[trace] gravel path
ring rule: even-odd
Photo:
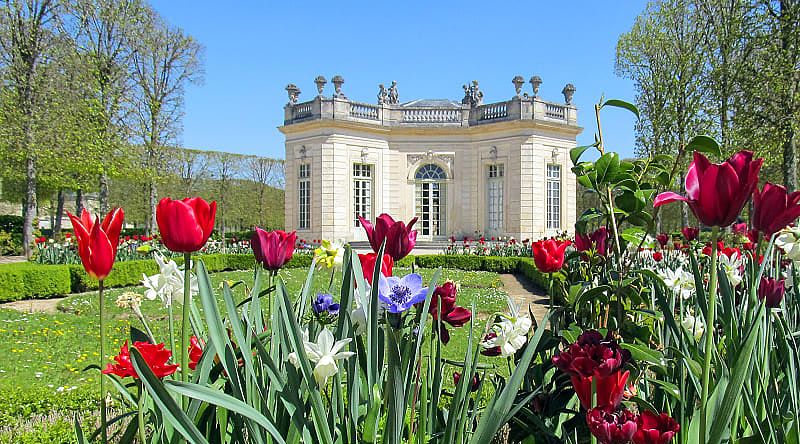
[[[499,274],[503,285],[503,290],[507,292],[511,298],[523,312],[530,309],[538,323],[542,320],[547,311],[549,303],[549,298],[543,290],[536,286],[522,275],[514,274]]]
[[[41,299],[32,299],[9,302],[0,304],[0,308],[12,309],[26,313],[42,313],[53,314],[57,313],[57,304],[66,298]]]

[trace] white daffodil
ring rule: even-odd
[[[167,261],[161,254],[155,252],[154,257],[161,273],[150,276],[143,275],[142,284],[146,287],[145,297],[150,300],[161,299],[165,306],[169,306],[174,302],[181,304],[183,303],[184,282],[184,271],[172,260]],[[196,278],[192,273],[191,279],[190,294],[194,295],[198,293],[198,286]]]
[[[288,358],[289,362],[297,368],[299,368],[300,365],[296,352],[293,352],[289,353]],[[303,329],[302,328],[301,333],[303,344],[307,343],[309,340],[309,335],[307,329]]]
[[[725,254],[719,254],[719,263],[726,275],[732,287],[735,287],[742,282],[742,278],[740,270],[743,262],[743,260],[739,253],[734,252],[729,256]]]
[[[679,267],[674,270],[667,268],[658,272],[659,276],[664,280],[666,286],[684,299],[689,299],[695,291],[695,283],[693,275],[683,270],[682,267]]]
[[[682,326],[689,332],[698,340],[703,336],[705,328],[703,321],[699,318],[695,317],[692,313],[686,313],[681,321]]]
[[[787,228],[782,230],[775,240],[775,245],[784,251],[784,252],[788,258],[794,261],[800,260],[800,228]]]
[[[506,319],[492,326],[492,331],[495,335],[489,335],[489,338],[483,341],[481,345],[486,349],[490,349],[500,347],[501,356],[505,357],[514,355],[518,350],[522,348],[527,341],[527,337],[532,325],[532,321],[527,315],[514,318]]]
[[[320,387],[325,386],[329,378],[335,375],[338,371],[337,360],[349,358],[355,354],[352,352],[344,352],[340,351],[343,347],[351,341],[350,337],[343,340],[336,341],[333,335],[326,326],[319,333],[315,343],[304,339],[304,346],[305,352],[311,362],[315,364],[313,372],[316,381]],[[289,359],[295,366],[299,365],[296,354],[290,354]]]
[[[354,330],[356,335],[363,335],[366,331],[366,327],[367,323],[366,314],[363,306],[357,304],[356,308],[351,311],[350,317],[353,324]]]

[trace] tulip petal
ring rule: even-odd
[[[678,201],[688,202],[690,200],[685,197],[673,192],[662,192],[655,198],[653,206],[657,207]]]

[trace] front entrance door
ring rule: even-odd
[[[431,164],[421,166],[414,178],[418,181],[415,185],[415,214],[419,219],[415,227],[418,231],[418,235],[428,239],[445,236],[446,232],[446,220],[445,216],[446,210],[445,173],[439,166]]]

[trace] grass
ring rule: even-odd
[[[131,310],[117,307],[116,298],[124,292],[131,291],[144,294],[143,287],[107,290],[106,312],[108,329],[107,346],[110,356],[103,360],[99,355],[99,302],[96,291],[73,295],[59,302],[57,314],[26,313],[0,308],[0,423],[0,444],[23,441],[14,423],[25,424],[23,429],[42,437],[41,429],[69,426],[69,420],[52,417],[54,411],[85,411],[97,393],[98,370],[85,370],[88,365],[107,363],[129,336],[130,327],[143,328]],[[442,271],[442,280],[452,280],[460,284],[458,304],[468,307],[475,306],[478,318],[483,319],[492,313],[506,310],[506,294],[501,288],[502,284],[498,274],[447,269]],[[157,339],[168,343],[168,313],[160,301],[144,300],[141,309]],[[217,273],[212,276],[213,286],[218,287],[224,281],[245,283],[234,288],[234,296],[241,300],[252,281],[252,271]],[[467,344],[467,328],[451,329],[451,341],[444,349],[445,357],[454,360],[463,359]],[[307,274],[306,269],[286,269],[279,273],[291,294],[299,294]],[[312,293],[326,291],[330,278],[328,271],[315,272]],[[416,269],[428,283],[436,270]],[[330,292],[338,299],[339,276],[334,276],[334,286]],[[176,331],[179,331],[179,306],[175,308]],[[403,276],[411,270],[397,268],[394,274]],[[482,321],[476,324],[476,332],[484,331]],[[42,438],[41,442],[55,442],[51,439]]]

